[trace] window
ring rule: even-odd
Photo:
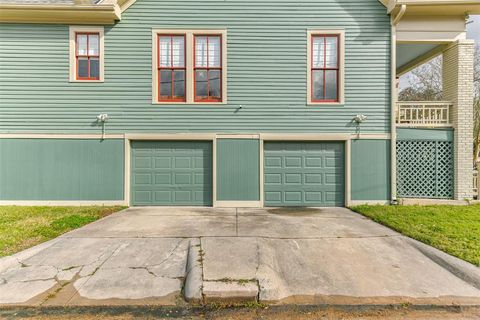
[[[173,101],[182,102],[186,101],[186,80],[185,53],[185,35],[159,35],[158,40],[158,75],[159,82],[158,86],[159,98],[158,96],[159,101]]]
[[[103,82],[103,47],[103,27],[71,26],[70,29],[70,82]]]
[[[222,100],[221,87],[222,70],[221,51],[221,36],[216,35],[206,36],[197,36],[196,34],[194,41],[195,42],[194,46],[195,50],[194,59],[195,59],[194,66],[195,101],[206,101],[221,102]]]
[[[226,61],[226,30],[218,30],[152,29],[152,104],[227,104]]]
[[[100,56],[99,39],[100,37],[98,33],[76,33],[76,80],[99,80],[100,70],[99,60]]]
[[[308,84],[309,88],[308,97],[308,102],[312,104],[319,103],[343,103],[343,31],[336,31],[328,32],[309,33],[309,69]]]

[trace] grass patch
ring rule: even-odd
[[[124,208],[124,207],[52,207],[33,207],[11,206],[0,206],[0,256],[6,256],[51,239],[69,231],[75,229],[99,219]]]
[[[472,263],[480,267],[480,205],[460,206],[449,206],[445,205],[431,206],[368,206],[356,206],[351,209],[397,231],[410,237],[437,248],[452,255]]]

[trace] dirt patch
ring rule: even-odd
[[[298,207],[283,207],[281,208],[276,208],[268,209],[267,211],[272,214],[288,216],[293,216],[297,217],[308,216],[321,213],[325,210],[320,208]]]
[[[418,320],[445,319],[449,320],[458,319],[469,320],[480,319],[480,309],[476,308],[452,308],[417,310],[412,310],[407,307],[387,308],[375,308],[364,310],[349,310],[317,306],[294,306],[255,308],[228,308],[224,309],[186,308],[151,308],[147,307],[127,308],[120,306],[116,307],[107,307],[79,309],[67,309],[63,308],[51,309],[36,308],[21,310],[0,310],[0,319],[29,319],[48,320],[83,319],[87,320],[98,319],[120,320],[141,319],[174,319],[185,320],[189,319],[242,320],[270,319],[281,320],[297,319],[312,320],[349,319],[376,320],[402,320],[407,319]]]

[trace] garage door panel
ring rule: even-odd
[[[211,142],[165,141],[133,141],[132,146],[132,205],[212,205],[212,147]]]
[[[340,142],[265,142],[264,147],[265,152],[264,161],[265,205],[270,206],[338,206],[344,205],[344,143]]]

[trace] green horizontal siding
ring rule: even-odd
[[[37,139],[0,139],[0,200],[103,200],[124,200],[124,141],[119,139],[102,141],[94,140]]]
[[[122,21],[113,26],[105,26],[105,83],[69,83],[68,25],[4,24],[0,26],[0,94],[1,98],[0,119],[0,132],[100,132],[101,127],[94,124],[96,114],[108,113],[111,118],[107,125],[107,132],[276,132],[355,132],[355,127],[350,125],[352,117],[360,112],[369,116],[369,121],[362,125],[363,132],[389,132],[390,116],[390,21],[385,9],[377,0],[238,0],[220,1],[174,0],[167,1],[139,0],[122,15]],[[228,50],[228,105],[151,105],[151,32],[152,28],[227,28]],[[346,29],[345,106],[306,106],[307,46],[307,29]]]
[[[390,196],[391,184],[390,179],[391,173],[390,140],[352,140],[351,149],[351,196],[352,200],[389,200]]]
[[[430,129],[406,128],[397,128],[397,140],[427,140],[432,141],[430,140],[441,141],[453,141],[454,137],[454,132],[452,128]]]
[[[222,201],[256,201],[260,200],[260,193],[259,189],[260,183],[260,163],[259,140],[249,139],[217,139],[217,200]]]

